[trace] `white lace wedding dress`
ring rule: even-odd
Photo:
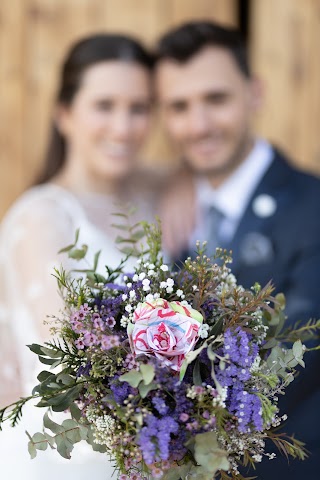
[[[80,228],[79,244],[87,244],[90,248],[88,257],[89,265],[92,265],[94,253],[102,249],[98,271],[104,273],[104,265],[117,266],[123,256],[113,242],[118,233],[111,225],[118,220],[111,214],[120,211],[120,206],[115,204],[112,197],[95,194],[76,196],[53,183],[31,188],[11,208],[2,223],[0,234],[0,404],[16,399],[18,391],[22,395],[28,395],[36,382],[36,375],[42,368],[38,364],[37,356],[31,353],[26,345],[48,339],[48,327],[42,324],[47,315],[58,314],[62,302],[57,292],[56,280],[51,274],[54,266],[62,264],[67,268],[88,268],[87,261],[68,260],[66,255],[57,255],[58,250],[74,241],[76,228]],[[97,480],[110,480],[114,469],[106,456],[93,452],[86,443],[77,444],[72,454],[72,460],[63,459],[56,451],[38,452],[37,457],[31,461],[27,449],[28,440],[25,430],[32,434],[40,430],[45,409],[32,407],[26,407],[21,424],[14,428],[4,425],[4,430],[0,434],[0,479],[5,480],[58,480],[86,480],[90,478]],[[146,211],[147,202],[144,198],[134,199],[139,206],[138,217],[150,220]],[[151,217],[150,201],[147,209]]]

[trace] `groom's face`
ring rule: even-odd
[[[208,46],[195,55],[188,61],[182,64],[170,59],[162,59],[156,67],[156,87],[165,125],[169,135],[184,158],[196,172],[207,174],[221,178],[228,176],[250,151],[252,144],[251,119],[258,102],[257,91],[253,81],[245,76],[240,70],[231,54],[224,48]]]

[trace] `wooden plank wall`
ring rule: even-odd
[[[13,200],[32,180],[40,165],[47,134],[52,102],[57,78],[58,67],[66,50],[72,42],[84,35],[101,30],[120,31],[137,35],[149,44],[168,28],[183,21],[196,18],[210,18],[236,25],[238,0],[0,0],[0,217]],[[320,67],[318,47],[320,43],[320,0],[250,0],[249,37],[254,70],[264,78],[266,94],[265,106],[257,119],[257,127],[259,132],[285,149],[301,167],[320,173],[320,137],[318,130],[320,119]],[[159,161],[168,157],[168,151],[161,135],[155,134],[151,141],[146,156],[153,161]]]
[[[67,48],[81,36],[98,31],[119,31],[133,34],[150,44],[168,28],[183,21],[196,18],[210,18],[234,25],[237,18],[237,0],[46,0],[0,0],[0,163],[1,167],[0,184],[0,217],[18,194],[32,182],[40,165],[46,140],[50,115],[57,77],[58,67]],[[164,157],[163,139],[156,134],[147,151],[148,158],[154,161]]]
[[[251,55],[254,68],[264,81],[265,93],[265,104],[257,121],[257,130],[287,151],[292,157],[296,164],[303,168],[319,174],[320,170],[320,136],[319,132],[320,118],[320,0],[251,0],[250,35]]]

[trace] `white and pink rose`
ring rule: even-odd
[[[177,301],[169,302],[160,298],[156,300],[139,304],[134,312],[133,323],[128,324],[128,334],[132,351],[135,356],[142,355],[154,356],[166,365],[170,367],[174,370],[179,371],[186,356],[194,347],[199,337],[199,332],[203,319],[200,313],[189,306],[186,306]]]

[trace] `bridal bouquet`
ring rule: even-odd
[[[298,340],[285,345],[282,340],[288,340],[282,330],[285,318],[283,313],[284,299],[281,294],[273,298],[271,285],[261,288],[257,283],[248,291],[238,284],[227,264],[231,261],[227,253],[218,249],[214,259],[205,256],[205,245],[198,244],[196,260],[187,259],[180,269],[173,270],[162,261],[160,227],[145,223],[146,245],[136,254],[141,232],[130,230],[131,238],[119,238],[120,242],[132,242],[133,247],[117,269],[106,268],[106,275],[97,274],[98,253],[93,268],[70,275],[62,269],[55,271],[66,307],[52,327],[53,339],[43,345],[28,346],[45,366],[31,395],[0,411],[0,422],[9,419],[13,425],[19,420],[24,404],[31,398],[39,398],[38,407],[48,407],[52,414],[44,413],[43,431],[29,436],[29,452],[33,458],[39,449],[56,448],[60,455],[69,459],[75,443],[84,440],[113,460],[118,480],[160,479],[167,480],[189,479],[202,480],[242,478],[238,467],[260,462],[264,456],[271,458],[276,455],[268,453],[268,444],[272,442],[286,455],[303,459],[306,455],[302,443],[273,431],[286,417],[277,407],[278,398],[294,378],[294,368],[299,364],[303,366],[304,345]],[[76,243],[64,249],[72,258],[84,258],[87,246],[78,247]],[[67,410],[70,415],[61,424],[54,421],[54,413]],[[132,271],[126,267],[128,258],[132,261],[133,255],[139,255]],[[292,330],[287,336],[294,338]]]

